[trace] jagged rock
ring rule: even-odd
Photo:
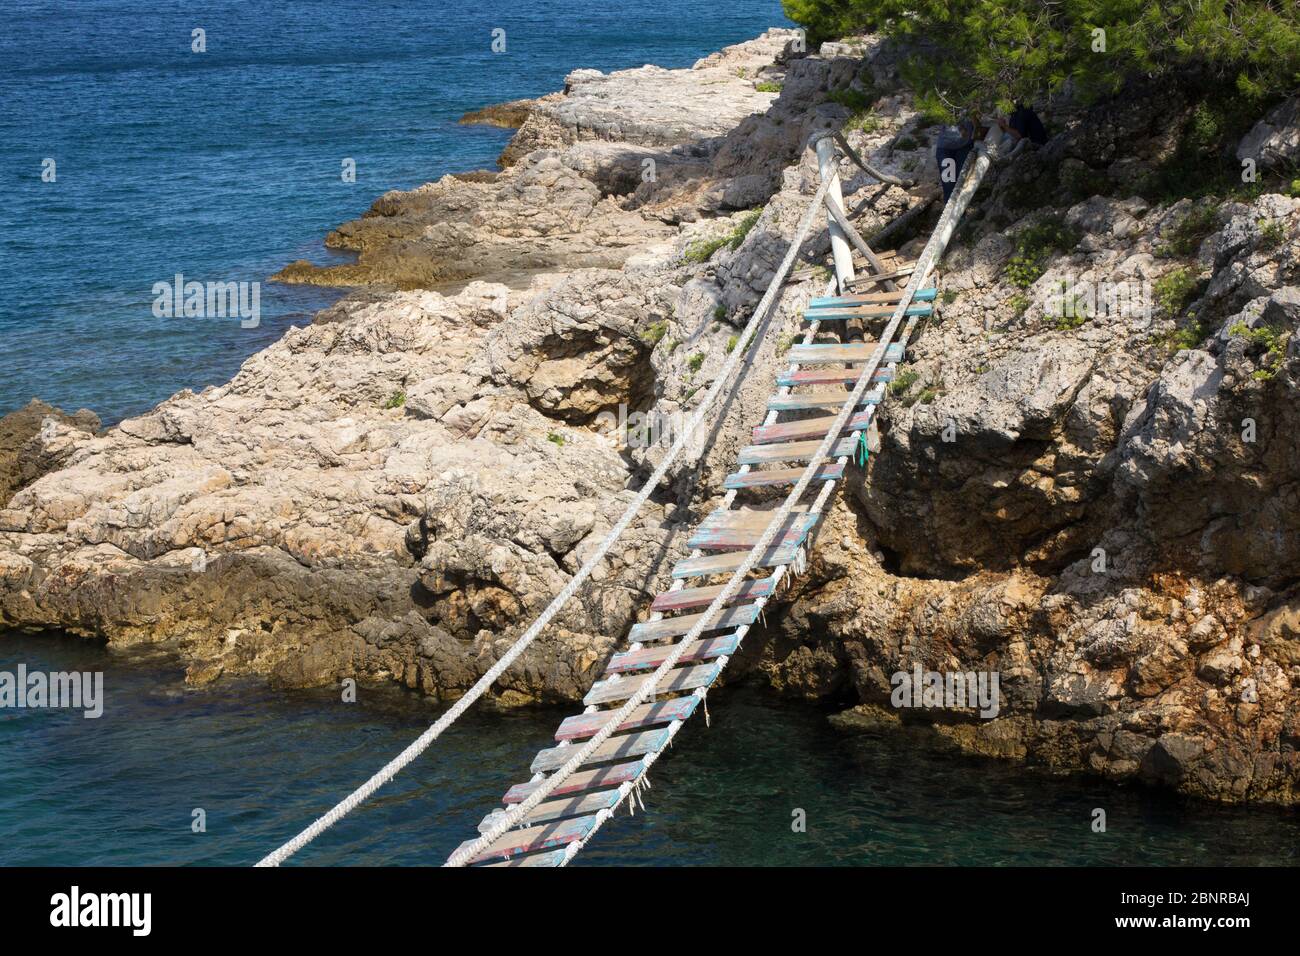
[[[519,99],[498,104],[494,104],[466,113],[457,121],[461,124],[476,125],[489,125],[503,128],[516,129],[523,125],[529,115],[539,101],[535,99]]]
[[[99,418],[85,408],[71,415],[35,398],[23,408],[0,417],[0,509],[4,506],[18,490],[57,467],[71,455],[79,443],[88,439],[102,427]]]
[[[1252,160],[1265,169],[1289,170],[1295,168],[1300,159],[1300,97],[1293,96],[1276,107],[1264,118],[1257,122],[1241,141],[1236,151],[1237,160]]]

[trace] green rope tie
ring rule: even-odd
[[[866,430],[858,431],[858,437],[856,451],[857,464],[861,467],[865,469],[869,458],[869,450]]]

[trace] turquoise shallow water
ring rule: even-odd
[[[822,710],[779,701],[753,688],[736,688],[711,694],[712,727],[693,720],[652,773],[647,813],[614,818],[577,860],[581,864],[869,865],[874,864],[1292,864],[1300,863],[1300,815],[1285,810],[1219,808],[1085,778],[1050,778],[997,762],[940,757],[912,750],[902,742],[830,733]],[[105,670],[106,712],[96,721],[69,712],[0,710],[0,864],[249,864],[298,830],[403,747],[436,716],[436,708],[411,694],[363,687],[357,704],[344,704],[335,690],[279,692],[242,682],[186,689],[176,662],[123,660],[93,642],[53,636],[2,635],[0,669]],[[548,709],[500,714],[472,711],[391,785],[294,859],[304,864],[439,864],[511,785],[527,778],[526,767],[566,712]],[[207,833],[190,832],[191,812],[198,806],[207,811]],[[1090,831],[1094,807],[1107,809],[1108,833]],[[790,831],[795,808],[807,811],[807,833]]]

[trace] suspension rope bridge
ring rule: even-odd
[[[788,574],[801,572],[825,510],[851,459],[865,464],[874,417],[919,319],[930,314],[936,289],[924,287],[989,167],[1001,138],[996,127],[980,143],[922,253],[911,263],[892,253],[875,253],[857,234],[844,212],[834,142],[847,147],[842,137],[822,136],[815,143],[821,178],[781,262],[717,378],[654,472],[599,546],[542,613],[475,685],[410,745],[334,807],[256,865],[278,866],[347,814],[422,753],[510,667],[587,580],[664,479],[739,368],[749,365],[771,309],[820,210],[826,210],[835,272],[821,298],[813,298],[805,311],[803,340],[788,350],[789,366],[778,374],[763,423],[753,429],[752,444],[739,450],[736,470],[725,478],[723,502],[696,527],[688,543],[692,553],[673,567],[671,588],[654,597],[647,620],[634,626],[584,700],[585,711],[560,723],[555,746],[539,752],[531,764],[532,779],[509,788],[502,804],[480,822],[478,836],[465,841],[449,856],[446,865],[562,866],[570,862],[626,800],[641,802],[650,769],[702,703],[707,718],[706,695]],[[750,490],[788,487],[790,491],[776,508],[745,507],[742,500]],[[860,340],[866,321],[888,319],[875,342]],[[881,181],[900,182],[867,165],[849,147],[850,160]],[[871,272],[855,277],[851,245],[863,254]],[[829,331],[838,331],[838,342],[818,342]],[[780,422],[786,412],[801,417]]]

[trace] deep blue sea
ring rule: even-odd
[[[125,0],[0,1],[0,414],[38,396],[66,408],[90,407],[110,423],[143,411],[178,390],[226,381],[245,358],[334,299],[336,291],[265,285],[260,327],[243,330],[235,320],[156,319],[151,286],[178,273],[202,281],[259,281],[296,257],[326,260],[322,236],[389,188],[408,188],[449,172],[492,166],[509,132],[455,124],[469,108],[557,89],[572,68],[680,65],[783,21],[777,0],[611,2],[497,0],[493,5],[335,0],[207,3]],[[613,820],[580,858],[585,864],[1300,863],[1300,825],[1294,812],[1220,809],[1088,779],[1048,779],[1009,765],[920,754],[902,741],[841,737],[827,731],[826,714],[742,688],[711,694],[712,727],[690,726],[654,772],[648,813]],[[77,637],[0,634],[0,670],[103,670],[108,704],[99,721],[60,711],[0,710],[0,864],[250,864],[338,800],[437,716],[432,703],[395,690],[363,689],[359,703],[343,705],[336,691],[282,692],[242,681],[188,689],[174,659],[122,658]],[[532,711],[503,715],[473,712],[388,788],[296,858],[304,864],[440,863],[514,782],[566,712]],[[1096,807],[1108,811],[1108,832],[1091,832]],[[506,53],[490,52],[495,28],[506,30]],[[796,808],[807,812],[807,833],[790,831]],[[206,811],[206,833],[191,832],[194,809]],[[342,182],[341,163],[356,160],[356,183]],[[195,29],[205,30],[206,53],[190,51]]]
[[[841,736],[828,730],[825,711],[771,699],[757,689],[725,688],[710,694],[711,727],[693,719],[652,772],[645,813],[616,815],[576,860],[582,865],[751,865],[1300,864],[1300,816],[1291,810],[1219,808],[1088,778],[1050,778],[990,760],[949,758],[919,751],[902,740]],[[69,637],[0,635],[0,670],[104,670],[104,715],[92,721],[70,711],[0,710],[0,864],[250,864],[291,836],[357,785],[437,717],[437,707],[414,694],[362,686],[357,703],[344,703],[337,689],[285,692],[242,681],[187,689],[179,665],[165,659],[124,661],[93,642]],[[472,709],[424,755],[358,810],[293,858],[303,865],[441,864],[512,784],[526,780],[528,763],[571,709],[494,714]],[[1106,810],[1106,833],[1091,830],[1095,808]],[[790,828],[795,809],[806,812],[806,833]],[[206,813],[206,833],[192,832],[194,810]]]
[[[451,3],[446,0],[321,0],[210,2],[147,0],[0,0],[0,342],[0,415],[38,396],[63,408],[89,407],[110,423],[143,411],[180,389],[228,381],[244,359],[337,298],[337,291],[269,284],[262,287],[260,327],[246,330],[234,319],[161,319],[153,316],[153,285],[177,275],[201,281],[260,281],[296,257],[328,262],[322,240],[329,228],[361,214],[384,190],[412,187],[450,172],[493,167],[510,131],[456,124],[463,112],[495,102],[554,91],[574,68],[618,69],[652,63],[675,68],[785,22],[778,0],[659,0],[498,0],[490,4]],[[493,30],[505,30],[505,53],[492,52]],[[343,182],[342,163],[355,161],[356,182]],[[206,52],[193,52],[194,30],[203,30]],[[45,181],[46,160],[53,160],[54,181]]]

